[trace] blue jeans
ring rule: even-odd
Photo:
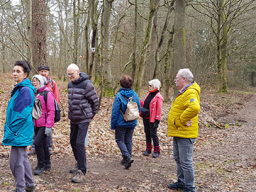
[[[174,137],[173,140],[173,150],[174,158],[176,162],[177,168],[177,173],[178,181],[184,183],[186,188],[190,189],[191,191],[195,191],[194,173],[193,160],[193,146],[195,142],[196,138],[188,139],[189,138],[184,138]]]
[[[116,127],[115,130],[115,136],[116,142],[121,152],[123,157],[125,156],[130,157],[132,156],[132,138],[134,130],[134,126],[133,128],[126,128]]]

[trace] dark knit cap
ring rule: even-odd
[[[43,65],[39,67],[38,70],[38,71],[42,70],[46,70],[50,71],[50,68],[48,66],[44,65]]]

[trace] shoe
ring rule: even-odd
[[[149,156],[151,153],[152,152],[147,150],[142,154],[145,156]]]
[[[125,169],[129,169],[131,166],[131,165],[134,161],[131,157],[125,156],[124,159],[124,163]]]
[[[181,182],[175,182],[177,183],[169,184],[167,186],[168,188],[173,190],[177,190],[181,189],[181,190],[185,189],[185,185]]]
[[[185,188],[183,191],[184,192],[195,192],[194,188],[193,190],[192,190],[186,187]]]
[[[80,183],[84,180],[85,174],[80,170],[79,169],[76,173],[76,176],[72,178],[72,182],[76,183]]]
[[[70,173],[76,173],[78,170],[78,164],[76,163],[74,168],[70,169]]]
[[[44,172],[45,168],[43,166],[42,168],[36,167],[36,170],[34,171],[34,175],[40,175]]]
[[[51,168],[51,164],[45,164],[44,170],[51,170],[52,166]]]
[[[35,149],[31,149],[29,153],[27,154],[30,155],[35,155],[36,153]]]
[[[29,187],[26,186],[25,188],[26,192],[37,192],[37,191],[35,186]]]
[[[121,165],[125,165],[125,159],[123,158],[120,163]]]
[[[52,149],[49,149],[49,154],[52,155],[53,153]]]
[[[155,153],[151,156],[154,158],[158,158],[160,154],[159,152],[153,152]]]

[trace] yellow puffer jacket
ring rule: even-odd
[[[198,114],[200,110],[200,100],[199,96],[201,90],[199,86],[195,81],[193,84],[188,87],[183,91],[177,95],[175,99],[169,112],[168,119],[168,136],[184,138],[196,138],[198,135]],[[192,120],[192,125],[190,126],[186,126],[186,125],[189,120]]]

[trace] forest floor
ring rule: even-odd
[[[176,182],[176,165],[173,158],[172,143],[172,137],[166,137],[167,129],[167,118],[171,103],[164,103],[162,114],[162,118],[158,132],[161,149],[161,154],[159,158],[146,157],[141,154],[145,149],[145,138],[141,119],[138,120],[138,125],[134,133],[133,142],[133,156],[134,162],[128,170],[124,169],[124,166],[120,165],[121,155],[114,138],[114,132],[110,130],[110,122],[113,97],[105,98],[102,101],[100,110],[91,123],[89,130],[89,143],[86,148],[87,152],[87,164],[88,168],[85,180],[79,184],[72,183],[71,179],[74,175],[69,172],[70,168],[74,168],[75,162],[69,142],[69,121],[67,117],[67,95],[66,90],[67,82],[57,81],[60,89],[63,113],[64,117],[55,125],[53,133],[54,145],[54,153],[51,157],[52,165],[52,170],[46,172],[39,176],[34,176],[34,180],[39,191],[51,192],[56,191],[92,191],[96,192],[105,191],[171,191],[165,186],[172,182]],[[256,97],[255,90],[243,91],[233,90],[226,94],[217,94],[212,88],[206,87],[202,87],[201,102],[201,109],[199,117],[199,136],[194,146],[194,163],[196,188],[197,192],[256,191],[256,155],[255,151],[256,125]],[[2,146],[3,131],[7,103],[10,98],[10,93],[13,87],[12,75],[0,74],[0,191],[7,191],[15,188],[15,183],[9,167],[9,159],[10,147]],[[30,156],[29,158],[33,171],[37,163],[36,156]],[[139,95],[141,99],[145,97],[146,90]]]

